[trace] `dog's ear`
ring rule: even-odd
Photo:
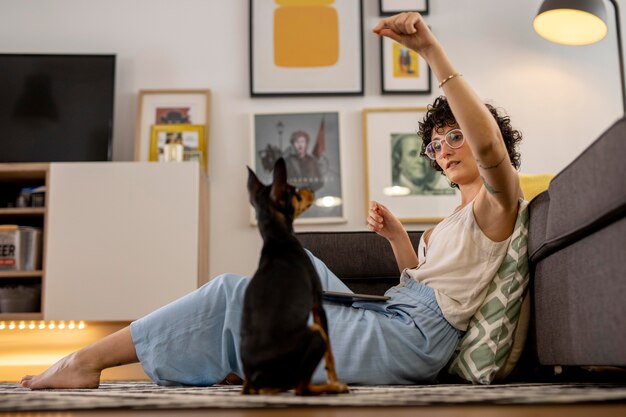
[[[280,183],[287,184],[287,169],[285,160],[281,156],[276,162],[273,171],[273,184]]]
[[[249,197],[250,203],[254,205],[253,198],[259,191],[264,185],[261,183],[255,173],[247,166],[248,171],[248,175],[247,186]]]
[[[270,195],[273,201],[278,202],[282,200],[283,196],[287,189],[287,170],[285,161],[281,156],[276,162],[273,171],[273,181],[271,189]]]

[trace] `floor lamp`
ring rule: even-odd
[[[606,10],[604,4],[604,0],[544,0],[533,22],[534,29],[539,35],[553,42],[569,45],[586,45],[594,43],[604,38],[608,31]],[[626,94],[624,69],[618,3],[614,0],[609,0],[614,7],[621,86],[621,92],[624,116],[626,114]]]

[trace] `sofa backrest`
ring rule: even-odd
[[[551,180],[548,190],[535,198],[530,204],[531,227],[529,234],[529,254],[531,262],[536,263],[547,256],[577,241],[622,217],[626,214],[626,119],[621,119],[614,124],[572,162]]]
[[[342,232],[300,232],[295,234],[305,248],[309,249],[320,259],[354,292],[372,294],[382,294],[390,287],[399,283],[400,272],[396,263],[391,247],[386,239],[372,232],[366,231]],[[409,236],[415,248],[417,248],[422,232],[412,231]]]
[[[552,179],[548,189],[530,202],[529,253],[533,307],[531,335],[539,363],[543,365],[626,365],[626,301],[626,172],[626,118],[616,122],[570,164]]]

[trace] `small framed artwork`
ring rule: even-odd
[[[431,94],[431,71],[425,60],[415,52],[392,40],[385,37],[381,37],[381,80],[382,94]]]
[[[286,113],[253,114],[251,122],[251,146],[250,165],[262,183],[269,184],[272,180],[272,171],[276,160],[281,157],[285,159],[287,166],[288,182],[298,188],[307,187],[315,193],[314,204],[295,220],[295,224],[328,223],[345,223],[345,204],[342,171],[342,155],[340,139],[340,118],[338,112]],[[251,223],[256,224],[254,213],[251,209]]]
[[[206,173],[206,129],[204,125],[177,124],[168,124],[164,125],[158,124],[152,126],[150,144],[149,161],[156,161],[160,162],[173,161],[181,162],[186,161],[198,161]]]
[[[390,16],[399,13],[409,11],[414,11],[418,12],[423,15],[427,15],[429,11],[429,0],[379,0],[379,16]]]
[[[138,98],[138,109],[136,125],[135,161],[159,160],[152,158],[153,127],[167,125],[177,126],[181,125],[204,126],[202,137],[204,142],[204,150],[202,164],[206,172],[210,125],[210,90],[197,89],[189,90],[140,90]]]
[[[424,117],[427,108],[365,108],[363,114],[364,150],[365,150],[366,216],[370,200],[378,201],[386,206],[404,223],[437,223],[452,212],[459,202],[456,189],[452,188],[446,178],[432,167],[430,158],[420,156],[422,142],[417,133],[419,121]]]
[[[364,95],[362,0],[340,0],[310,1],[304,6],[296,1],[249,0],[249,17],[250,93],[252,97],[271,96],[350,95]]]

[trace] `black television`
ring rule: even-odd
[[[113,119],[115,68],[115,55],[89,54],[0,54],[0,163],[15,162],[108,161],[112,159]]]

